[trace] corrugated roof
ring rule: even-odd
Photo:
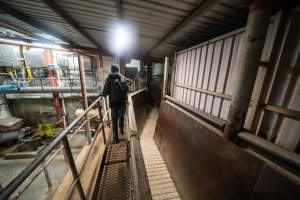
[[[134,54],[145,55],[156,57],[163,57],[167,55],[172,55],[175,51],[216,36],[237,28],[242,26],[246,23],[247,11],[245,5],[241,5],[239,0],[225,0],[219,1],[204,11],[201,16],[196,18],[183,28],[160,44],[153,48],[158,43],[171,31],[188,16],[200,5],[204,4],[207,0],[166,0],[162,1],[156,0],[121,0],[123,19],[136,27],[138,37]],[[70,16],[72,20],[78,23],[78,27],[82,29],[90,35],[102,47],[107,48],[107,38],[112,34],[111,25],[119,20],[116,0],[56,0],[55,3],[61,7],[66,14]],[[50,27],[71,41],[79,45],[87,47],[97,47],[84,35],[83,35],[41,0],[3,0],[3,2],[20,12]],[[27,31],[35,33],[43,33],[43,31],[38,29],[7,14],[0,13],[0,20],[12,24]]]

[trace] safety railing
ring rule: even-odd
[[[51,178],[47,170],[47,167],[64,148],[64,154],[74,179],[71,186],[68,191],[73,191],[74,187],[77,186],[78,193],[81,199],[87,199],[83,189],[80,178],[81,170],[85,164],[93,146],[100,132],[102,133],[104,144],[106,144],[105,127],[105,119],[108,119],[108,126],[109,124],[109,117],[108,110],[109,110],[106,99],[100,96],[77,118],[59,134],[46,146],[41,150],[39,152],[36,158],[25,167],[0,193],[0,200],[8,199],[12,194],[17,193],[13,198],[18,198],[34,181],[42,172],[44,172],[46,179],[48,187],[51,187]],[[95,133],[90,144],[87,152],[84,156],[83,161],[81,166],[77,168],[75,164],[74,158],[71,151],[70,143],[69,143],[73,136],[81,130],[81,128],[93,118],[97,117],[97,115],[92,117],[88,116],[88,114],[94,106],[98,108],[99,123],[95,129]],[[30,181],[25,181],[29,178],[30,176]],[[67,194],[73,194],[70,192]],[[22,188],[19,187],[22,185]]]
[[[63,87],[67,88],[68,87],[72,88],[76,87],[80,87],[80,78],[79,69],[75,69],[65,68],[61,67],[56,69],[50,69],[47,67],[42,67],[30,68],[26,69],[21,67],[11,66],[7,67],[12,67],[12,71],[8,73],[4,66],[0,68],[0,85],[6,85],[13,86],[18,89],[26,87],[26,88],[35,87],[45,88],[46,87]],[[94,69],[85,69],[85,82],[88,87],[95,87],[99,86],[99,77],[97,71]],[[48,75],[53,72],[50,70],[55,71],[55,75]],[[30,77],[28,73],[26,70],[30,70]]]

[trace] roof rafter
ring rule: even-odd
[[[181,30],[190,23],[190,22],[204,14],[204,11],[208,9],[215,4],[218,0],[204,0],[201,4],[197,5],[187,16],[174,27],[169,31],[156,43],[150,48],[146,54],[148,55],[155,49],[162,44],[168,40]]]
[[[14,31],[24,35],[28,36],[32,38],[39,39],[37,40],[48,42],[53,42],[50,40],[45,38],[38,35],[34,33],[31,33],[26,30],[11,24],[5,21],[0,20],[0,26],[2,26],[6,28]]]
[[[43,2],[57,14],[61,17],[67,22],[76,30],[87,39],[100,50],[104,50],[102,47],[90,34],[80,27],[78,23],[73,19],[57,4],[56,4],[54,0],[43,0]]]
[[[29,16],[25,15],[17,10],[4,3],[0,2],[0,10],[30,25],[59,39],[71,45],[72,46],[76,47],[80,46],[78,45],[74,42],[55,30],[44,24]]]
[[[122,4],[122,0],[116,0],[116,6],[118,18],[121,20],[123,20],[123,16],[124,18],[123,13]]]

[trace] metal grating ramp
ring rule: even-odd
[[[128,144],[126,140],[120,142],[117,144],[111,144],[108,149],[103,167],[100,170],[99,176],[97,180],[93,197],[94,200],[126,200],[131,199],[131,194],[129,166],[128,149]]]

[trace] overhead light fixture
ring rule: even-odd
[[[135,33],[135,29],[130,25],[128,23],[120,22],[121,23],[114,24],[112,27],[111,35],[109,41],[109,47],[113,53],[114,52],[116,55],[117,56],[121,56],[125,54],[129,54],[132,51],[136,41]]]

